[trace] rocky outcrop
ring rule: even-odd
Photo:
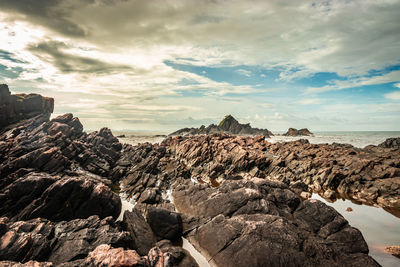
[[[0,84],[0,129],[8,125],[24,119],[30,118],[40,114],[52,114],[54,107],[54,99],[52,98],[43,97],[37,94],[21,94],[11,95],[8,86],[5,84]]]
[[[97,183],[83,177],[67,177],[53,176],[43,173],[29,173],[17,179],[12,183],[3,189],[0,195],[0,202],[4,204],[0,208],[0,215],[7,216],[13,221],[22,220],[27,220],[40,217],[48,219],[52,221],[69,220],[77,218],[86,218],[92,215],[98,215],[102,218],[109,216],[118,217],[121,207],[121,201],[119,197],[111,191],[111,189],[102,183]]]
[[[273,135],[269,130],[265,129],[252,128],[249,124],[240,124],[232,115],[228,115],[217,125],[212,124],[206,127],[204,125],[199,128],[184,128],[170,134],[169,136],[179,136],[190,135],[207,134],[205,135],[223,132],[226,133],[238,135],[262,135],[268,138]]]
[[[203,217],[207,219],[204,223],[201,223],[188,233],[188,238],[206,257],[208,261],[217,266],[346,266],[379,266],[368,254],[368,247],[359,231],[348,225],[347,221],[332,208],[317,200],[309,200],[304,202],[283,183],[254,178],[249,180],[232,181],[226,180],[217,188],[213,188],[207,185],[195,184],[188,180],[178,183],[173,191],[174,203],[180,212],[193,217]]]
[[[334,197],[337,192],[367,203],[377,203],[387,208],[395,209],[399,207],[399,150],[378,146],[361,149],[346,145],[312,145],[306,140],[272,144],[264,140],[267,132],[237,122],[233,117],[228,116],[217,126],[201,127],[201,133],[209,134],[186,137],[170,137],[160,144],[122,145],[107,127],[92,133],[85,133],[79,119],[67,114],[49,120],[50,109],[44,108],[31,116],[0,129],[0,236],[0,264],[31,264],[41,266],[100,266],[104,265],[171,266],[198,266],[187,252],[175,244],[184,235],[217,266],[257,266],[282,265],[305,266],[321,265],[334,266],[353,265],[377,266],[376,262],[367,255],[368,249],[359,231],[353,228],[333,209],[318,201],[300,199],[299,194],[318,192]],[[122,222],[114,222],[121,209],[121,198],[111,188],[138,202],[132,211],[125,211]],[[241,135],[259,133],[257,137],[238,137],[222,133],[210,134],[215,131],[230,132]]]
[[[0,224],[3,229],[3,233],[0,240],[0,260],[8,260],[20,262],[25,262],[29,260],[34,260],[42,262],[51,262],[55,264],[59,264],[85,258],[88,254],[98,246],[102,244],[108,244],[114,247],[129,247],[130,243],[132,242],[128,233],[118,230],[111,217],[106,218],[101,220],[98,216],[93,216],[86,219],[78,219],[70,221],[63,221],[56,224],[44,219],[36,219],[27,221],[9,222],[5,216],[0,219]]]
[[[386,148],[400,149],[400,137],[396,137],[398,138],[389,138],[385,140],[385,141],[378,145],[379,147]]]
[[[369,204],[377,204],[383,207],[400,209],[400,151],[377,147],[373,150],[369,149],[362,149],[336,144],[311,144],[306,140],[273,144],[266,141],[261,137],[239,137],[220,134],[212,136],[180,137],[170,138],[164,141],[165,145],[179,162],[175,171],[177,176],[188,177],[198,181],[216,185],[225,180],[240,179],[248,177],[257,177],[282,181],[299,193],[304,192],[311,192],[320,193],[329,198],[343,197]]]
[[[307,128],[300,129],[298,130],[294,128],[289,128],[287,132],[284,134],[282,135],[287,136],[293,136],[291,137],[300,136],[313,136],[313,132],[312,134]]]

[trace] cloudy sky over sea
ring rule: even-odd
[[[276,130],[283,130],[289,127],[307,127],[314,131],[333,130],[400,130],[400,0],[333,0],[311,1],[296,0],[258,1],[241,0],[223,1],[201,1],[71,0],[0,0],[0,83],[7,83],[13,93],[35,92],[56,98],[56,115],[70,112],[79,117],[87,129],[96,129],[105,125],[114,129],[172,131],[185,126],[196,126],[217,122],[226,114],[232,114],[242,122],[249,122],[254,126]]]

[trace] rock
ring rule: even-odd
[[[368,254],[368,247],[359,231],[349,226],[346,220],[332,208],[317,200],[308,200],[304,202],[284,184],[255,178],[248,181],[225,181],[217,188],[213,188],[202,185],[195,185],[188,181],[177,184],[172,194],[178,211],[190,216],[210,218],[201,226],[196,228],[187,235],[192,244],[205,255],[207,259],[217,266],[284,266],[288,265],[299,266],[318,266],[322,264],[329,266],[362,264],[366,266],[379,266]],[[334,241],[334,246],[328,245]]]
[[[140,255],[146,255],[149,251],[155,244],[157,240],[152,230],[141,213],[138,209],[135,208],[131,211],[125,211],[123,218],[123,229],[129,232],[132,240],[133,240],[132,248],[136,250]]]
[[[227,115],[219,124],[218,126],[212,124],[207,127],[203,125],[199,128],[184,128],[170,134],[168,136],[192,135],[205,134],[211,134],[223,132],[231,134],[240,135],[261,135],[268,138],[268,137],[274,135],[269,130],[265,129],[252,128],[249,124],[240,124],[232,115]]]
[[[5,188],[0,196],[0,201],[5,204],[0,207],[0,214],[5,215],[14,220],[27,220],[40,217],[54,221],[67,220],[78,218],[86,218],[92,215],[98,215],[102,218],[109,216],[118,217],[121,207],[121,202],[119,196],[112,192],[110,188],[101,183],[96,183],[83,177],[65,177],[53,176],[43,173],[30,173],[18,179]]]
[[[85,266],[146,266],[147,264],[146,260],[140,257],[135,250],[125,250],[122,248],[113,248],[109,245],[104,244],[97,247],[94,251],[90,252],[88,256],[85,261]]]
[[[28,94],[30,95],[23,94],[11,95],[8,86],[5,84],[0,84],[0,129],[6,126],[21,120],[33,117],[43,113],[50,114],[54,111],[54,98],[48,98],[35,94]]]
[[[353,210],[351,207],[347,207],[346,210],[346,212],[352,212]]]
[[[47,262],[27,261],[29,262],[23,263],[21,263],[13,261],[0,261],[0,266],[5,267],[52,267],[54,266],[53,263]]]
[[[389,246],[385,248],[385,252],[386,251],[396,257],[400,258],[400,246]]]
[[[108,244],[115,247],[128,247],[131,243],[130,235],[126,232],[122,232],[117,229],[111,217],[106,218],[101,220],[98,216],[92,216],[86,219],[78,219],[70,221],[64,221],[57,223],[53,223],[44,219],[37,219],[26,221],[6,222],[7,232],[0,237],[0,260],[8,260],[20,262],[24,262],[30,260],[36,260],[42,262],[51,262],[57,265],[62,263],[85,258],[89,252],[93,250],[100,244]]]
[[[307,128],[305,128],[298,130],[294,128],[289,128],[287,132],[284,134],[282,135],[287,136],[313,136],[313,132],[312,134]]]
[[[400,149],[400,137],[396,137],[398,138],[389,138],[387,139],[382,143],[378,145],[379,147],[388,148]]]
[[[187,267],[198,267],[198,265],[189,252],[188,252],[181,247],[177,246],[173,246],[170,240],[162,240],[158,242],[157,241],[156,246],[159,247],[164,254],[167,253],[170,255],[170,260],[172,264],[172,266]]]
[[[147,214],[147,220],[153,232],[160,240],[163,239],[175,240],[181,237],[182,233],[182,221],[181,217],[179,213],[169,211],[169,210],[159,208],[149,207]]]

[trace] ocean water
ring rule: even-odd
[[[356,204],[349,200],[341,199],[334,202],[330,202],[316,194],[311,197],[320,200],[328,205],[333,207],[348,220],[350,225],[359,229],[363,235],[369,247],[370,255],[379,263],[383,266],[393,267],[400,266],[400,259],[391,255],[384,250],[386,246],[400,245],[400,218],[397,217],[381,208],[372,206]],[[378,131],[367,131],[363,132],[315,132],[313,136],[289,137],[277,135],[265,140],[273,143],[278,142],[292,141],[300,139],[308,139],[310,143],[320,144],[321,143],[341,143],[350,144],[356,147],[362,148],[368,145],[377,145],[385,141],[387,138],[400,137],[400,132]],[[120,142],[135,145],[146,142],[153,143],[161,143],[166,137],[149,133],[145,134],[120,133],[126,136],[119,138]],[[348,207],[353,208],[351,212],[345,211]]]
[[[397,217],[379,207],[358,204],[350,201],[350,200],[339,199],[334,202],[327,201],[317,194],[313,194],[312,198],[317,199],[333,207],[348,221],[350,225],[360,230],[369,248],[369,255],[373,257],[380,265],[387,267],[391,267],[400,266],[400,259],[393,256],[385,251],[386,246],[400,245],[400,218]],[[350,207],[353,210],[349,212],[345,210]]]
[[[311,143],[317,144],[326,143],[330,144],[333,143],[339,143],[350,144],[356,147],[362,148],[368,145],[377,145],[383,142],[388,138],[396,137],[400,137],[400,131],[358,131],[344,132],[338,131],[336,132],[315,132],[313,136],[286,137],[286,136],[277,135],[267,139],[269,141],[273,143],[277,142],[292,141],[302,139],[307,139]]]
[[[289,141],[293,141],[301,139],[307,139],[311,143],[317,144],[326,143],[330,144],[333,143],[341,143],[350,144],[356,147],[362,148],[368,145],[377,145],[383,142],[388,138],[396,137],[400,137],[400,131],[352,131],[348,132],[338,131],[336,132],[315,132],[313,136],[286,137],[281,135],[276,135],[266,139],[268,141],[272,143]],[[125,137],[119,137],[120,142],[135,145],[146,142],[153,143],[161,143],[166,137],[166,135],[162,135],[155,133],[147,132],[149,133],[114,132],[114,135],[125,135]]]

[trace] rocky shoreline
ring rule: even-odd
[[[11,121],[0,129],[0,202],[4,203],[0,208],[0,266],[198,266],[194,259],[178,244],[181,237],[187,238],[206,258],[212,266],[380,266],[368,253],[368,247],[361,233],[350,225],[338,212],[317,200],[304,200],[313,192],[320,192],[330,199],[340,194],[364,203],[372,203],[396,211],[400,210],[400,153],[397,139],[390,140],[379,146],[369,146],[364,149],[338,144],[310,144],[305,140],[272,144],[266,141],[264,136],[235,136],[222,133],[181,137],[169,137],[160,144],[140,144],[136,146],[120,143],[107,127],[92,133],[84,133],[82,123],[70,113],[49,120],[53,108],[45,108],[38,114],[27,116],[18,121]],[[138,204],[130,211],[125,211],[122,221],[116,220],[122,210],[119,193],[126,195]]]

